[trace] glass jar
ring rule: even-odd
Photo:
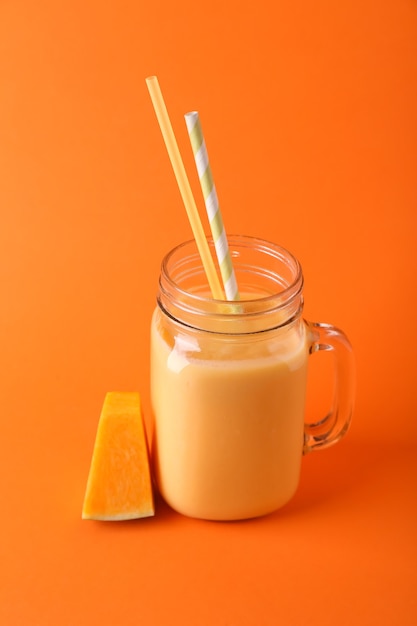
[[[151,326],[151,394],[154,425],[152,456],[158,489],[167,503],[178,512],[193,517],[215,520],[232,520],[260,516],[274,511],[288,502],[297,489],[302,455],[311,450],[328,446],[339,440],[347,431],[352,414],[354,383],[352,349],[343,332],[331,326],[306,322],[303,318],[303,276],[300,264],[290,252],[273,243],[247,236],[229,237],[229,246],[241,298],[235,301],[214,300],[211,296],[197,249],[194,241],[185,242],[168,253],[162,262],[157,303]],[[328,415],[314,424],[305,424],[305,407],[308,356],[317,350],[333,350],[336,356],[334,405]]]

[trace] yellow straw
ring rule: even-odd
[[[158,81],[156,76],[146,77],[146,81],[152,102],[160,127],[181,195],[187,212],[188,217],[202,262],[212,294],[213,298],[221,300],[225,299],[205,235],[200,219],[198,211],[179,150]]]

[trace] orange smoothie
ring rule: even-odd
[[[258,516],[274,511],[290,500],[297,488],[303,447],[304,414],[308,351],[306,325],[300,320],[281,328],[263,333],[223,337],[214,333],[204,333],[194,337],[191,329],[184,335],[167,331],[167,322],[161,323],[161,313],[156,309],[152,322],[151,357],[152,401],[154,417],[154,441],[153,456],[158,487],[166,502],[179,512],[193,517],[222,520],[241,519]]]

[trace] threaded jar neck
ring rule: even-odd
[[[303,306],[303,277],[300,263],[290,252],[278,245],[258,238],[238,235],[228,237],[230,251],[239,291],[240,299],[234,302],[213,299],[210,290],[194,239],[177,246],[165,256],[162,262],[157,301],[161,311],[176,322],[202,331],[229,334],[244,334],[262,332],[287,325],[300,317]],[[213,241],[208,239],[209,247],[214,259],[215,253]]]

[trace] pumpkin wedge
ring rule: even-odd
[[[147,442],[143,421],[139,393],[133,392],[108,392],[105,397],[98,425],[82,511],[82,518],[87,519],[111,521],[135,519],[154,515],[154,505]]]

